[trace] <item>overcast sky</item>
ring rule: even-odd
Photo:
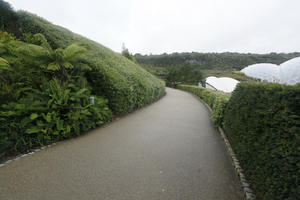
[[[83,0],[7,0],[17,10],[22,9],[36,14],[55,24],[62,26],[98,42],[117,52],[121,52],[122,42],[132,53],[153,54],[180,52],[246,52],[259,53],[300,51],[300,0]]]

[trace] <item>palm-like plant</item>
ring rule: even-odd
[[[53,50],[47,41],[45,37],[41,34],[35,34],[33,37],[34,41],[40,44],[40,46],[32,44],[25,45],[18,48],[17,51],[21,53],[31,57],[34,59],[39,59],[40,61],[39,67],[49,72],[53,72],[55,77],[62,81],[66,80],[68,77],[68,70],[72,70],[85,71],[90,70],[90,67],[82,62],[82,61],[87,50],[83,47],[76,44],[72,44],[64,49],[60,48]]]
[[[3,58],[0,57],[0,79],[1,83],[5,82],[5,79],[4,76],[1,74],[5,71],[12,71],[12,69],[9,64],[8,61]],[[1,85],[2,87],[2,84]]]

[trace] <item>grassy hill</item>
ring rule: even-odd
[[[111,120],[113,115],[126,113],[130,112],[136,108],[141,107],[158,99],[165,94],[165,87],[163,82],[152,75],[135,63],[105,47],[95,42],[59,26],[55,25],[36,15],[23,11],[16,12],[5,2],[0,0],[0,133],[0,158],[8,153],[24,151],[36,146],[44,145],[49,143],[79,135]]]

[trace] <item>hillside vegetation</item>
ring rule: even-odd
[[[164,94],[164,88],[163,83],[136,64],[127,59],[122,56],[95,42],[73,33],[61,27],[54,25],[35,15],[20,10],[17,14],[18,14],[20,26],[22,27],[23,32],[35,34],[36,33],[42,33],[47,39],[52,48],[62,47],[63,48],[73,43],[76,43],[87,49],[86,62],[91,68],[92,70],[87,73],[86,77],[92,89],[92,93],[99,95],[103,95],[109,99],[109,105],[114,113],[120,113],[129,112],[135,108],[151,102],[158,98]]]
[[[6,10],[6,17],[1,16],[0,51],[0,157],[5,155],[9,152],[23,151],[33,147],[42,145],[81,134],[92,128],[99,126],[111,120],[113,115],[127,113],[136,108],[141,107],[158,99],[165,94],[164,83],[128,59],[95,42],[74,33],[62,27],[54,25],[47,21],[33,14],[23,11],[14,12],[9,5],[1,0],[0,9]]]
[[[228,53],[201,53],[194,52],[190,53],[178,53],[155,55],[147,55],[135,54],[134,56],[137,62],[147,70],[150,72],[163,79],[166,79],[170,71],[180,68],[184,66],[192,66],[196,70],[201,71],[204,77],[213,76],[221,77],[224,76],[234,78],[240,81],[244,81],[255,80],[244,75],[235,73],[235,71],[238,71],[247,66],[252,64],[259,63],[269,63],[280,64],[292,58],[300,56],[299,52],[285,54],[285,53],[256,54]]]

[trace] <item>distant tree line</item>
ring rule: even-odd
[[[201,53],[194,52],[190,53],[178,53],[155,55],[147,55],[135,54],[134,56],[137,62],[142,65],[158,67],[180,67],[184,64],[188,63],[199,69],[211,69],[236,70],[240,70],[245,67],[252,64],[259,63],[267,63],[280,64],[285,61],[296,57],[300,56],[300,52],[288,53],[271,53],[267,54],[233,53],[228,52],[222,53]]]

